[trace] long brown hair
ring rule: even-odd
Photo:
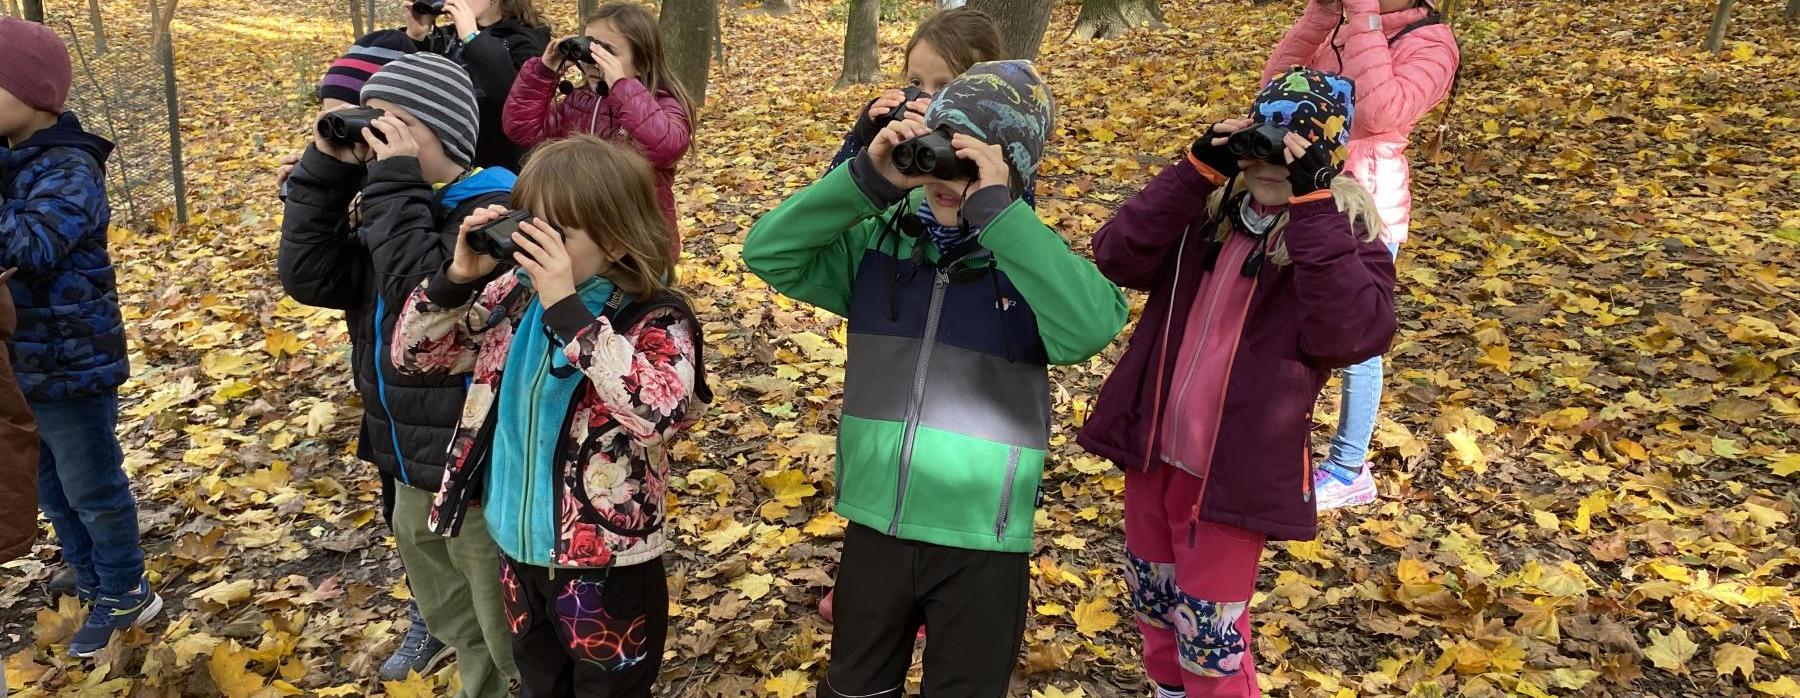
[[[530,27],[548,28],[549,24],[540,11],[536,8],[534,0],[496,0],[500,7],[502,17],[513,19]]]
[[[513,208],[527,210],[558,227],[581,229],[603,250],[624,253],[607,277],[627,293],[642,299],[668,289],[674,280],[672,239],[674,235],[656,199],[654,175],[647,161],[633,149],[590,135],[576,135],[538,147],[532,152],[513,189],[511,199]]]
[[[913,50],[921,41],[930,43],[953,71],[959,75],[977,63],[1002,60],[1001,39],[994,19],[983,11],[961,7],[936,12],[920,23],[906,45],[903,71],[910,69],[910,58]]]
[[[657,18],[644,7],[632,2],[613,2],[601,6],[585,19],[582,26],[587,27],[599,21],[610,21],[618,32],[630,43],[633,59],[646,86],[653,96],[660,90],[668,92],[680,103],[686,114],[690,131],[697,125],[698,117],[687,89],[675,76],[666,58]]]

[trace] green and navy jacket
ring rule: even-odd
[[[743,252],[748,267],[782,294],[848,318],[848,354],[837,466],[837,512],[852,521],[902,539],[976,550],[1030,552],[1036,494],[1042,477],[1050,429],[1050,394],[1047,365],[1082,363],[1108,345],[1127,319],[1127,306],[1121,292],[1002,186],[978,191],[964,206],[964,218],[979,234],[943,255],[907,221],[922,201],[922,193],[905,194],[853,163],[840,167],[763,217],[749,233]]]

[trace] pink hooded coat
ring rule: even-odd
[[[1422,6],[1382,15],[1378,0],[1343,0],[1344,25],[1338,29],[1340,14],[1312,0],[1299,20],[1277,46],[1264,69],[1264,83],[1296,64],[1338,73],[1356,81],[1355,116],[1346,169],[1372,194],[1385,227],[1380,240],[1396,245],[1407,240],[1411,209],[1410,168],[1406,152],[1409,136],[1421,118],[1448,95],[1461,57],[1449,25],[1434,24],[1416,29],[1390,45],[1391,36],[1426,16],[1428,9]]]

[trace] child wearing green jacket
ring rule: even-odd
[[[1082,363],[1108,345],[1126,322],[1124,295],[1018,199],[1032,187],[1055,110],[1047,87],[1027,61],[977,63],[934,98],[923,123],[908,121],[887,126],[863,153],[765,215],[749,233],[743,252],[747,266],[781,293],[848,318],[848,355],[837,467],[837,512],[850,520],[839,569],[831,663],[820,698],[896,693],[904,683],[918,629],[928,627],[923,693],[939,698],[1004,696],[1024,630],[1034,510],[1050,435],[1049,365]],[[937,132],[949,139],[962,173],[947,179],[902,173],[894,164],[896,145]]]

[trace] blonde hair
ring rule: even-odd
[[[607,278],[639,300],[667,290],[674,281],[672,231],[657,202],[654,176],[648,162],[633,149],[590,135],[577,135],[533,149],[512,191],[512,208],[527,210],[560,227],[581,229],[602,249],[623,254]]]
[[[610,21],[618,32],[629,42],[633,59],[649,92],[654,96],[659,90],[668,92],[680,103],[686,115],[690,132],[697,127],[698,116],[687,89],[675,75],[666,57],[657,17],[644,7],[632,2],[613,2],[599,7],[584,20],[582,25],[584,29],[599,21]]]
[[[1362,233],[1359,239],[1365,242],[1376,239],[1384,228],[1370,193],[1349,175],[1339,175],[1331,181],[1330,191],[1339,211],[1344,213],[1354,226],[1360,225]],[[1211,236],[1213,240],[1223,242],[1233,232],[1234,220],[1230,212],[1222,210],[1227,201],[1234,201],[1249,188],[1242,176],[1231,178],[1228,187],[1218,187],[1210,196],[1207,209],[1209,217],[1215,222],[1216,228]],[[1291,263],[1281,232],[1288,221],[1284,214],[1268,234],[1277,241],[1268,259],[1279,267]]]

